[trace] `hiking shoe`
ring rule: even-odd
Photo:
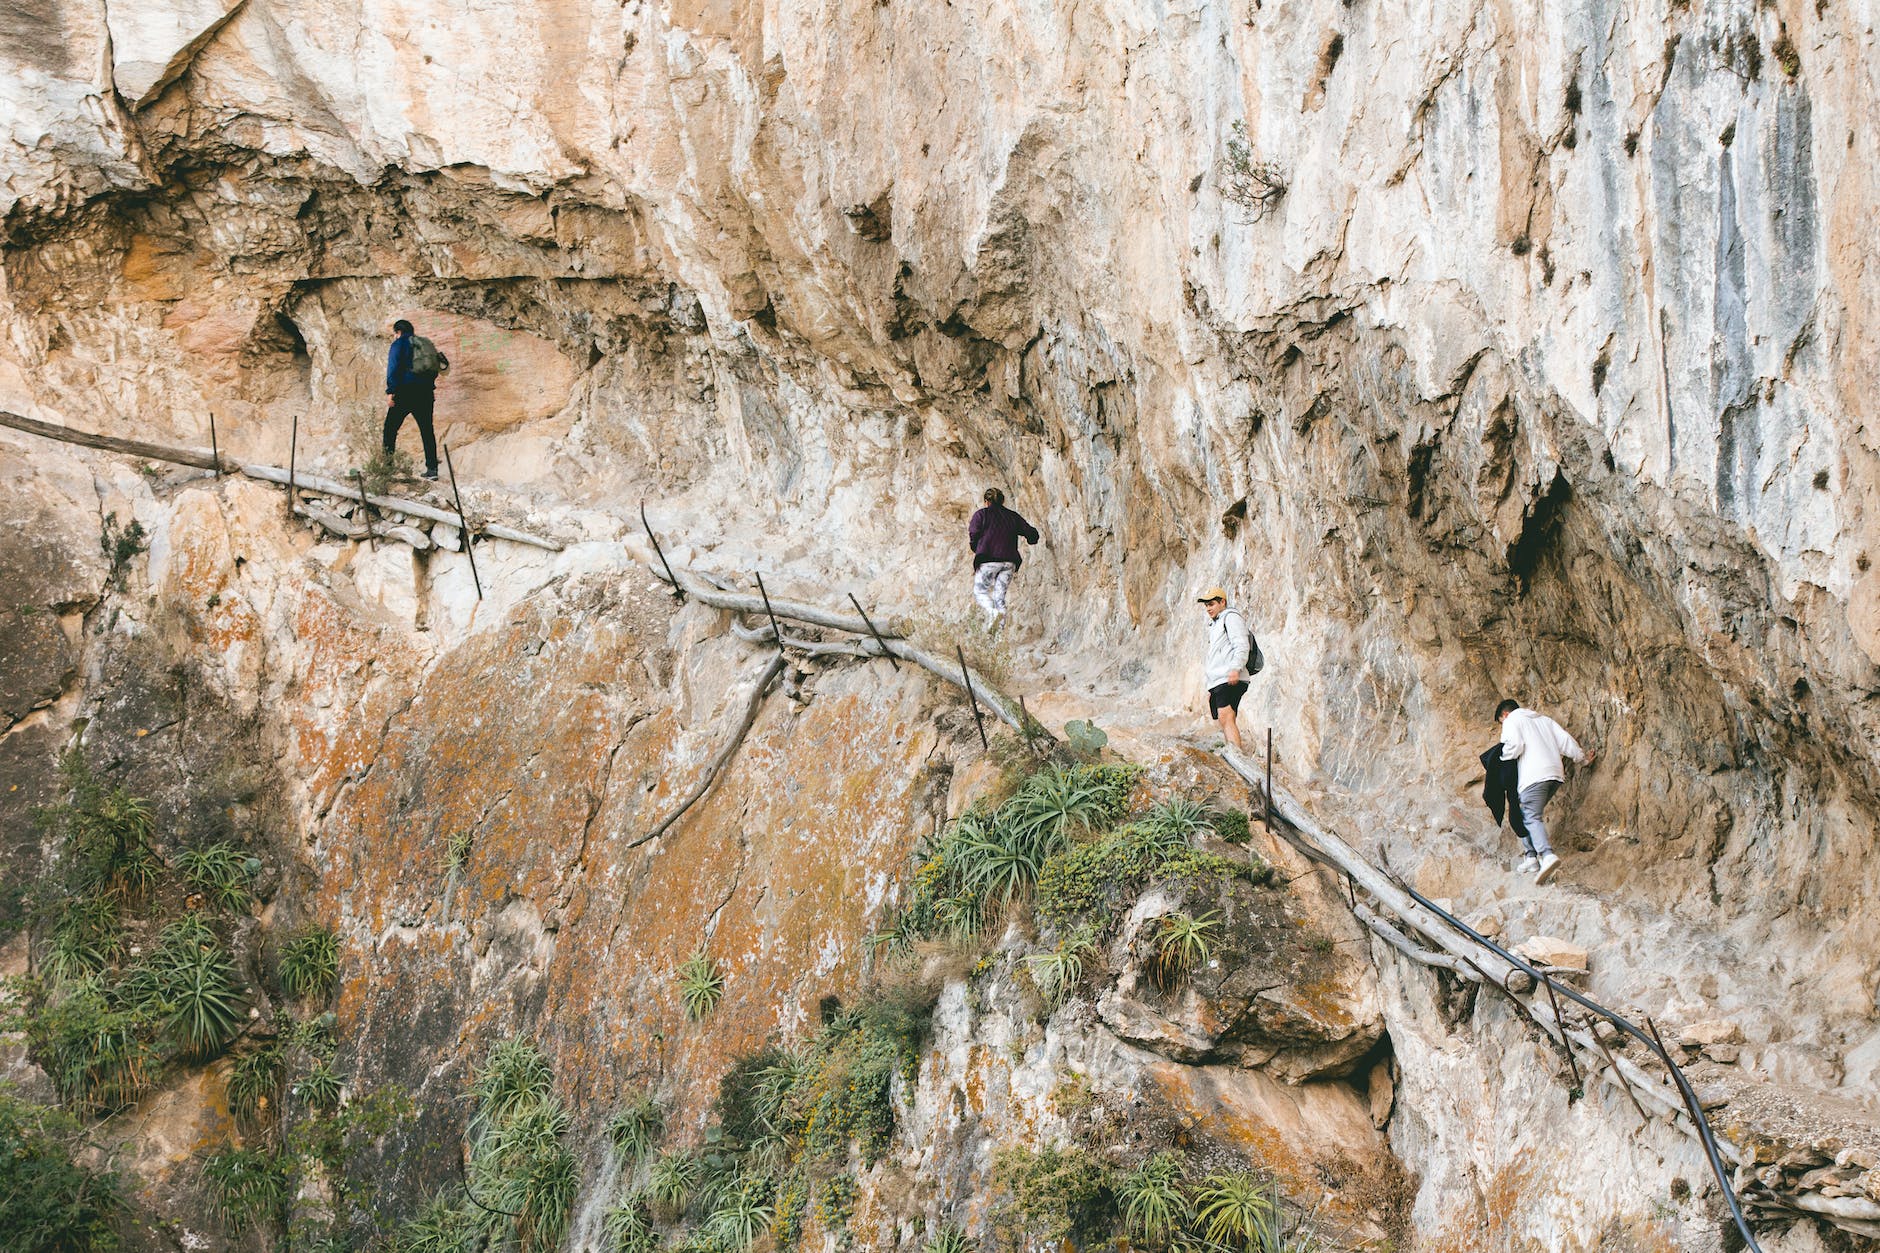
[[[1521,875],[1532,876],[1537,873],[1540,867],[1540,859],[1532,854],[1525,854],[1519,860],[1516,867],[1516,873]]]
[[[425,479],[434,481],[438,479],[439,475],[438,467],[432,466],[426,468],[420,476]]]
[[[1560,861],[1559,857],[1554,853],[1550,851],[1541,857],[1535,876],[1536,885],[1544,884],[1552,877],[1556,870]]]

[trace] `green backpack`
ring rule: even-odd
[[[437,349],[434,343],[425,337],[412,335],[411,373],[419,378],[433,379],[449,368],[448,360]]]

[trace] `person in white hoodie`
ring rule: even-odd
[[[1532,851],[1523,858],[1518,870],[1534,874],[1536,883],[1545,883],[1556,870],[1560,859],[1551,846],[1550,835],[1542,817],[1543,809],[1564,780],[1564,757],[1590,767],[1596,753],[1583,749],[1554,719],[1520,706],[1516,700],[1504,699],[1497,706],[1496,717],[1502,728],[1502,758],[1518,762],[1518,801],[1528,830]]]
[[[1237,725],[1237,708],[1247,689],[1251,634],[1240,612],[1229,605],[1224,590],[1218,586],[1209,589],[1197,598],[1208,614],[1207,645],[1204,667],[1204,685],[1208,690],[1210,718],[1216,719],[1229,747],[1237,753],[1244,753]]]

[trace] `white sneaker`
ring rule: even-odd
[[[1515,869],[1516,874],[1531,876],[1538,872],[1540,865],[1539,858],[1532,854],[1524,854],[1519,860]]]
[[[1553,876],[1560,861],[1559,857],[1550,850],[1541,857],[1535,876],[1536,885],[1544,884]]]

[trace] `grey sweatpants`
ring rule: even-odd
[[[1544,808],[1561,783],[1557,780],[1546,780],[1519,790],[1519,801],[1527,830],[1530,849],[1538,856],[1552,852],[1549,832],[1542,818]]]

